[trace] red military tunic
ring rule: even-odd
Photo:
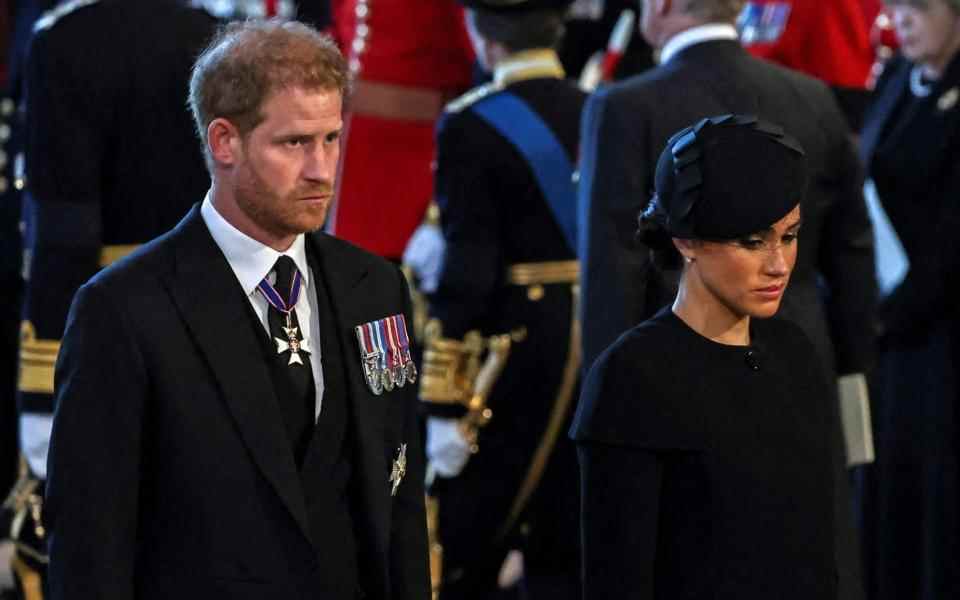
[[[389,259],[399,259],[412,232],[422,220],[433,193],[431,164],[434,156],[434,125],[447,101],[458,96],[471,85],[473,54],[465,29],[462,9],[455,0],[334,0],[334,32],[355,74],[355,89],[346,106],[346,134],[342,149],[337,198],[328,225],[332,233]]]
[[[819,78],[830,85],[851,88],[865,88],[874,59],[874,50],[870,41],[870,27],[880,9],[880,0],[753,0],[744,7],[738,25],[743,43],[751,53]]]

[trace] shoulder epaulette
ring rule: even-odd
[[[43,13],[34,24],[33,31],[36,33],[50,28],[65,16],[70,14],[81,8],[97,3],[100,0],[70,0],[51,9]]]
[[[502,85],[492,82],[474,88],[448,103],[445,108],[445,112],[452,113],[459,112],[491,94],[503,89]]]

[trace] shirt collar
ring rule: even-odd
[[[549,48],[538,48],[514,53],[499,62],[494,69],[494,83],[499,86],[504,86],[517,81],[536,78],[565,78],[565,73],[556,51]]]
[[[280,255],[287,255],[293,260],[305,283],[309,283],[309,271],[306,258],[304,234],[298,235],[289,249],[282,253],[250,237],[237,229],[224,218],[214,207],[208,192],[201,206],[201,215],[215,242],[223,253],[247,295],[253,294],[259,284],[270,273]]]
[[[671,37],[663,47],[660,53],[660,64],[665,64],[680,52],[693,45],[709,41],[722,40],[738,40],[738,35],[736,29],[733,25],[722,23],[713,23],[690,28]]]

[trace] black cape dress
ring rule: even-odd
[[[626,333],[602,354],[589,372],[571,432],[578,445],[581,472],[585,599],[831,599],[837,596],[838,568],[833,534],[834,512],[831,468],[835,437],[823,434],[840,426],[830,403],[833,396],[812,345],[796,326],[776,319],[751,321],[751,347],[722,345],[697,334],[668,308]]]

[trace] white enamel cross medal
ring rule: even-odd
[[[273,337],[277,347],[277,355],[290,352],[288,366],[295,364],[305,365],[299,353],[311,354],[312,350],[307,339],[299,334],[299,327],[295,326],[292,318],[292,314],[299,297],[302,286],[302,278],[299,271],[295,271],[291,284],[288,304],[266,278],[256,287],[270,305],[285,316],[286,326],[281,326],[286,338]]]
[[[302,351],[307,354],[312,353],[307,338],[301,338],[298,334],[298,327],[293,326],[288,313],[287,320],[288,327],[282,327],[287,339],[274,338],[277,345],[277,355],[289,351],[290,355],[288,365],[299,364],[304,365],[299,353]]]

